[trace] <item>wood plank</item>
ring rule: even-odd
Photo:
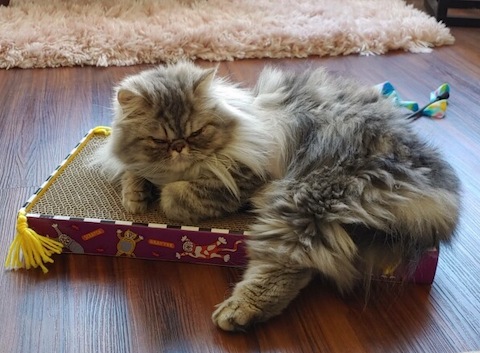
[[[427,102],[429,92],[445,81],[451,83],[452,91],[447,119],[440,121],[422,119],[415,123],[415,129],[440,147],[459,174],[463,184],[463,211],[456,239],[451,246],[442,248],[436,279],[432,286],[376,284],[367,302],[360,292],[343,299],[324,279],[316,278],[282,315],[241,334],[230,334],[219,331],[211,324],[210,315],[215,305],[221,301],[240,278],[242,271],[218,267],[127,259],[68,255],[56,257],[47,276],[37,271],[0,272],[0,341],[4,352],[14,353],[35,352],[143,352],[419,352],[460,352],[480,349],[480,262],[478,257],[480,220],[480,122],[478,113],[480,109],[480,29],[454,28],[453,33],[458,40],[454,46],[435,49],[431,54],[392,53],[384,56],[362,57],[313,58],[298,60],[252,60],[221,63],[218,72],[251,87],[264,65],[277,65],[294,71],[322,65],[339,74],[352,75],[368,85],[390,80],[404,98]],[[112,85],[126,75],[139,71],[149,66],[96,68],[89,67],[34,70],[0,70],[0,211],[1,216],[0,258],[5,258],[7,248],[13,236],[16,211],[90,128],[110,123],[110,106]]]

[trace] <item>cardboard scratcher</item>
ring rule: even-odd
[[[6,267],[10,269],[41,267],[44,272],[48,271],[44,263],[53,262],[51,257],[55,253],[68,253],[115,256],[232,266],[242,266],[247,263],[244,240],[254,216],[247,213],[239,213],[220,219],[206,221],[193,225],[184,225],[170,222],[163,214],[159,208],[154,208],[142,215],[126,213],[121,203],[120,189],[112,185],[90,162],[95,151],[106,142],[111,129],[104,127],[98,127],[93,129],[84,137],[44,183],[19,211],[17,222],[17,233],[6,258]],[[425,253],[414,274],[406,279],[421,283],[432,283],[438,259],[438,251],[434,249]],[[398,269],[389,269],[381,278],[393,280],[405,280],[402,274]]]

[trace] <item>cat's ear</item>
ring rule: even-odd
[[[213,80],[217,71],[217,70],[216,66],[215,68],[205,69],[202,74],[196,81],[194,84],[194,94],[197,95],[202,95],[207,92],[209,87],[210,87]]]
[[[123,88],[122,88],[118,90],[117,95],[117,99],[121,107],[125,109],[126,108],[144,108],[146,107],[148,103],[146,99],[142,95],[135,92],[131,90]]]

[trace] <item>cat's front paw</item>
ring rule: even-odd
[[[147,211],[148,207],[148,201],[144,196],[142,193],[138,193],[134,194],[130,193],[129,194],[124,196],[122,200],[122,204],[127,212],[129,213],[138,214],[144,213]]]
[[[251,326],[254,322],[261,321],[262,315],[261,311],[254,305],[249,303],[241,298],[232,297],[218,305],[216,310],[212,313],[212,319],[214,324],[223,330],[228,331],[244,331],[247,327]]]
[[[130,173],[126,172],[122,179],[122,204],[127,212],[137,214],[144,213],[147,211],[149,204],[153,197],[152,194],[152,188],[149,182]]]
[[[194,214],[186,207],[189,203],[189,199],[195,197],[189,193],[189,182],[185,181],[178,181],[167,184],[163,187],[160,200],[161,207],[166,217],[173,221],[183,224],[192,224],[197,220]]]

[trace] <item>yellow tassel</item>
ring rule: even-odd
[[[63,244],[50,238],[40,235],[28,226],[28,222],[25,209],[21,209],[18,214],[16,227],[17,231],[16,235],[9,249],[5,263],[5,267],[8,269],[14,269],[25,268],[27,269],[40,267],[45,274],[48,270],[44,264],[47,263],[54,263],[50,256],[55,253],[59,254],[62,252]]]

